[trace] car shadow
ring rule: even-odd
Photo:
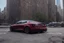
[[[45,33],[46,32],[42,32],[40,33],[39,31],[37,32],[32,32],[28,33],[29,34],[38,34]],[[23,33],[27,34],[27,33],[26,33],[23,31],[18,30],[16,31],[12,31],[15,32],[19,33]]]

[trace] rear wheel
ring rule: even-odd
[[[64,27],[64,24],[62,24],[61,27]]]
[[[43,31],[46,32],[47,32],[47,30],[47,29]]]
[[[24,32],[26,33],[30,33],[30,28],[29,27],[25,27]]]
[[[43,33],[43,30],[40,30],[40,33]]]

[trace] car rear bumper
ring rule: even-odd
[[[35,30],[31,30],[31,32],[35,32],[42,31],[47,31],[47,29],[33,29]]]
[[[31,30],[46,30],[48,28],[46,27],[31,27]]]
[[[45,27],[41,28],[31,28],[31,31],[47,31],[47,28]]]

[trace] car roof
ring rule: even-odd
[[[17,22],[26,22],[27,23],[28,22],[34,24],[38,24],[42,23],[37,21],[31,20],[21,20]]]
[[[17,22],[28,21],[35,21],[33,20],[21,20]]]
[[[34,22],[38,22],[39,21],[29,20],[21,20],[17,22],[21,22],[28,21]],[[41,23],[41,22],[40,21],[40,23]]]

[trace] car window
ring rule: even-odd
[[[24,23],[27,23],[27,21],[22,21],[22,25]]]
[[[22,22],[18,22],[15,24],[22,24]]]
[[[15,23],[17,24],[23,24],[28,22],[26,21],[21,21],[19,22]]]

